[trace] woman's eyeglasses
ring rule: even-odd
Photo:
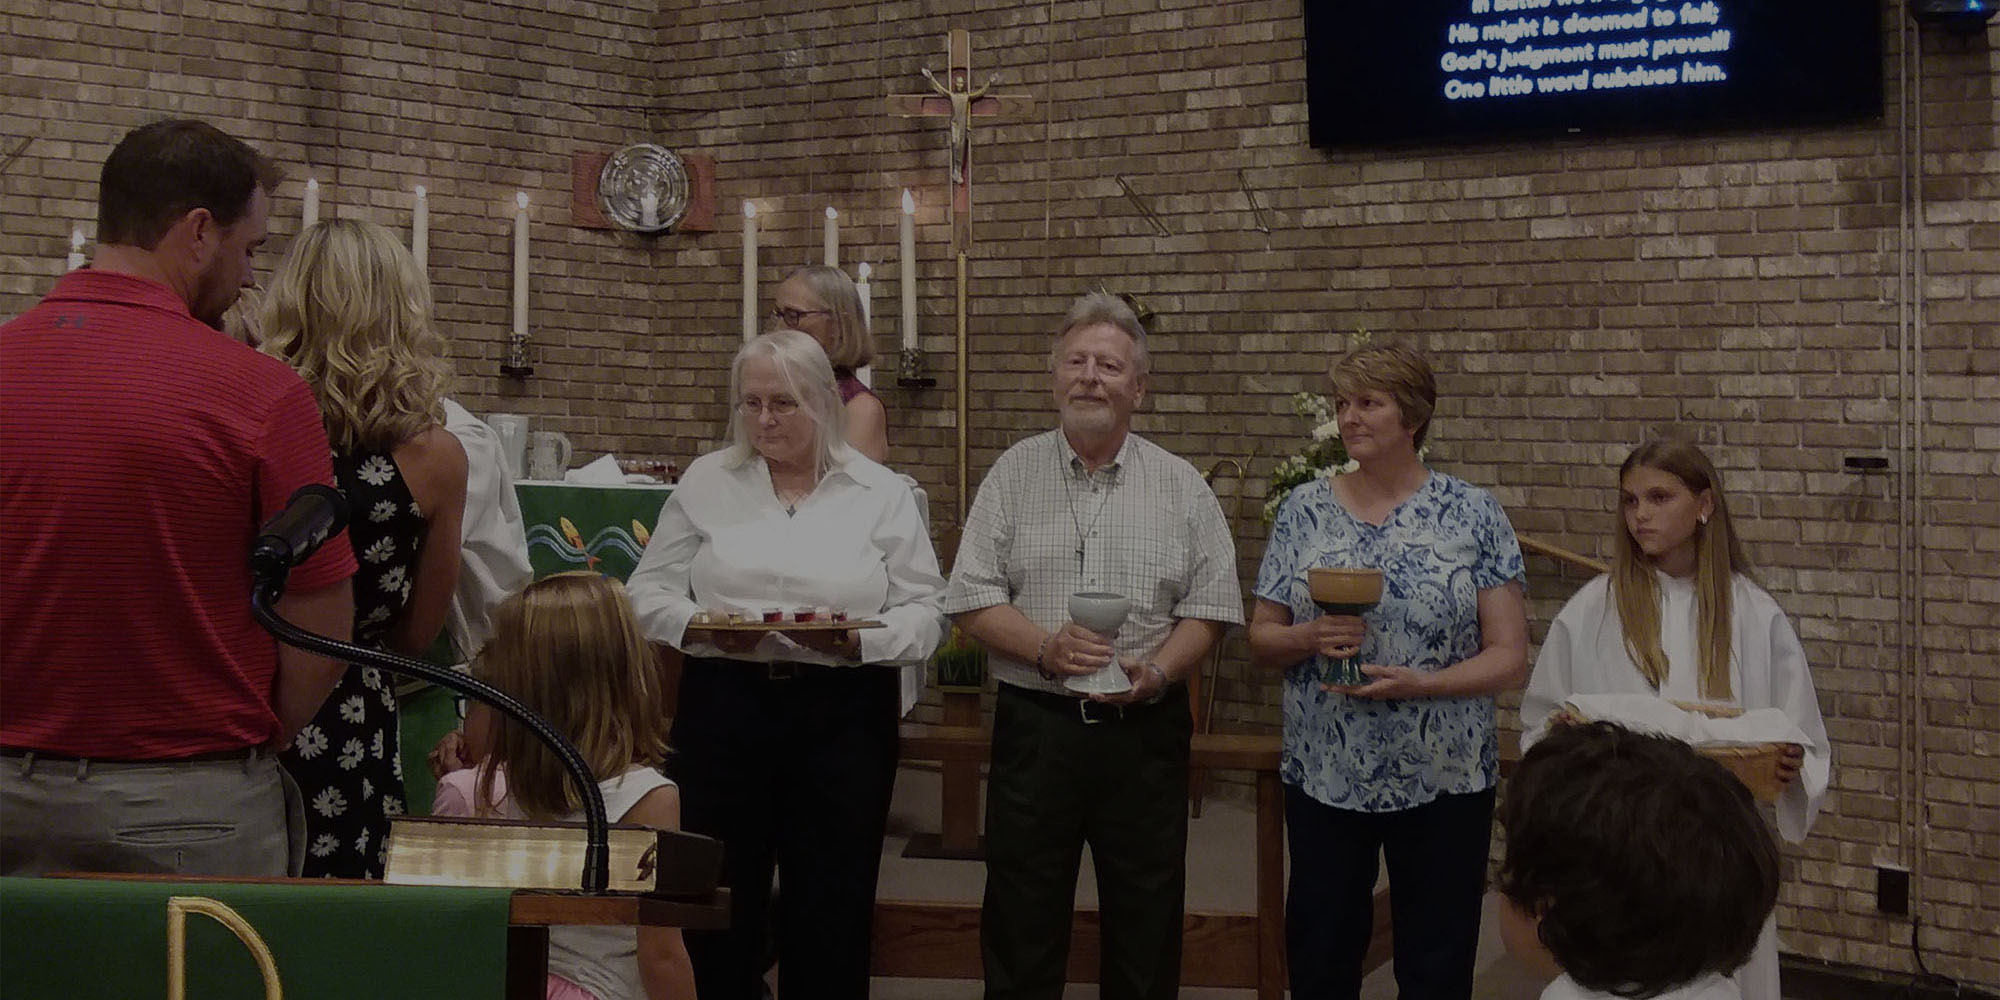
[[[739,401],[736,408],[741,415],[748,418],[755,418],[762,412],[768,412],[775,417],[783,418],[791,416],[799,411],[800,405],[797,400],[786,398],[779,398],[765,401],[752,396]]]
[[[822,309],[812,310],[802,310],[786,307],[781,307],[773,310],[772,314],[773,318],[783,323],[789,328],[796,328],[799,322],[808,316],[821,315],[831,315],[831,310]]]

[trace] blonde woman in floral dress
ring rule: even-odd
[[[263,350],[290,363],[314,389],[327,427],[337,482],[350,504],[349,539],[360,567],[354,579],[355,642],[412,655],[426,649],[444,624],[456,583],[467,471],[464,449],[442,425],[446,372],[441,339],[430,325],[430,292],[408,251],[384,228],[370,223],[336,220],[305,229],[278,271],[262,311]],[[311,724],[304,727],[282,759],[305,797],[307,828],[304,874],[310,877],[381,878],[389,816],[404,811],[394,679],[373,668],[350,667]]]

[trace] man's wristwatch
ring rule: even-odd
[[[1158,680],[1162,690],[1170,685],[1169,679],[1164,671],[1155,663],[1149,661],[1146,665],[1146,669],[1152,672]]]

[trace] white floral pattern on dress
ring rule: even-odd
[[[356,666],[345,672],[313,722],[317,732],[308,754],[289,752],[283,760],[315,808],[307,810],[309,843],[332,845],[326,856],[307,854],[304,875],[379,879],[389,826],[383,800],[403,795],[395,758],[397,717],[392,679],[377,668]],[[407,481],[388,454],[359,451],[334,453],[332,463],[338,484],[357,514],[349,526],[346,541],[360,565],[354,578],[354,642],[380,648],[412,589],[415,561],[423,549],[424,522],[411,514],[414,502]]]
[[[310,850],[312,855],[316,857],[328,857],[338,848],[338,838],[331,834],[321,834],[316,837]]]
[[[302,758],[310,759],[325,751],[329,743],[327,736],[317,725],[309,724],[300,729],[294,740],[293,750]]]
[[[328,818],[345,813],[347,803],[344,794],[334,788],[327,788],[320,791],[315,797],[312,804],[315,811]]]
[[[385,485],[396,478],[396,468],[387,456],[375,455],[364,461],[356,472],[357,477],[372,486],[380,487]]]
[[[365,755],[365,751],[362,741],[356,737],[348,739],[344,742],[338,758],[338,765],[344,770],[352,770],[360,764]],[[364,800],[370,796],[363,794]]]

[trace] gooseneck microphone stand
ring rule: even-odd
[[[468,675],[422,661],[337,640],[306,631],[278,616],[274,606],[283,595],[289,570],[309,557],[321,544],[344,528],[348,514],[345,498],[330,487],[309,484],[294,494],[285,510],[265,524],[253,546],[250,562],[253,576],[252,608],[255,619],[280,642],[314,653],[422,679],[495,708],[528,729],[554,752],[579,789],[583,804],[587,841],[582,870],[582,890],[596,894],[608,888],[608,822],[600,786],[574,746],[544,720],[507,694]]]

